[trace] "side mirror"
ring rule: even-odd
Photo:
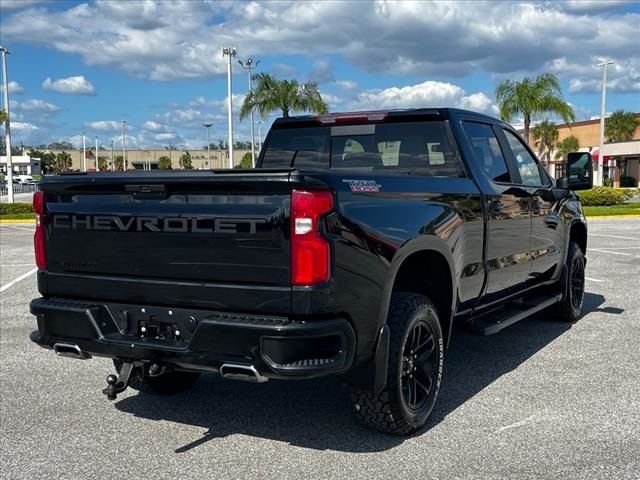
[[[593,180],[592,157],[590,153],[586,152],[573,152],[568,154],[566,166],[567,176],[558,179],[555,186],[560,189],[583,190],[591,189],[593,185]]]

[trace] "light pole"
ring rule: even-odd
[[[125,120],[121,120],[122,124],[122,139],[123,161],[123,171],[127,171],[126,152],[126,122]]]
[[[114,171],[114,142],[112,138],[111,141],[111,171]]]
[[[7,196],[8,203],[14,203],[13,180],[13,171],[11,147],[10,124],[10,114],[8,90],[8,84],[6,59],[6,55],[11,53],[5,48],[0,45],[0,51],[2,54],[2,67],[4,86],[4,106],[6,113],[5,129],[7,168],[7,187],[8,189]]]
[[[86,136],[84,130],[82,133],[82,143],[83,147],[82,160],[82,166],[83,172],[87,172],[86,152]]]
[[[231,46],[222,48],[223,56],[227,56],[227,65],[228,95],[228,140],[229,162],[229,168],[233,168],[233,123],[232,100],[232,64],[231,60],[236,54],[236,48]]]
[[[210,136],[210,127],[214,124],[210,123],[203,123],[203,126],[206,128],[207,132],[207,142],[208,140],[207,146],[208,158],[209,166],[211,166],[211,162],[210,143],[211,145]]]
[[[238,60],[238,62],[242,68],[248,71],[249,90],[249,94],[251,94],[253,90],[252,87],[252,70],[258,66],[261,60],[253,60],[251,57],[244,62],[242,60]],[[251,128],[250,130],[251,138],[252,168],[255,168],[255,145],[254,122],[254,111],[253,107],[250,112],[250,116]]]
[[[258,146],[258,150],[259,154],[261,152],[262,144],[262,132],[261,128],[263,123],[263,121],[258,121],[258,137],[259,141]]]
[[[603,153],[605,124],[606,104],[607,71],[607,66],[615,63],[612,61],[605,61],[597,65],[599,67],[603,67],[602,97],[601,104],[600,133],[597,170],[598,174],[597,185],[604,185],[603,177],[604,157]]]
[[[98,138],[99,137],[95,136],[95,166],[96,172],[99,172],[100,171],[99,167],[98,150],[99,149],[98,144]]]

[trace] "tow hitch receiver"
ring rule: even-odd
[[[108,384],[107,388],[103,389],[102,393],[106,395],[109,400],[114,400],[117,398],[117,394],[122,393],[128,386],[129,381],[134,368],[143,365],[139,362],[124,362],[118,375],[111,374],[107,376],[106,380]]]

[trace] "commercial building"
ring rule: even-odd
[[[127,168],[143,170],[148,169],[157,169],[159,159],[164,156],[169,158],[173,169],[181,169],[180,159],[187,151],[191,157],[192,168],[199,169],[226,168],[228,164],[228,149],[211,149],[211,163],[206,149],[188,150],[171,150],[148,148],[149,149],[126,149]],[[122,149],[105,149],[98,151],[98,157],[103,157],[107,162],[108,170],[112,170],[112,160],[116,161],[117,157],[123,157]],[[64,150],[71,156],[71,170],[84,171],[82,149],[77,150]],[[95,171],[95,154],[93,150],[86,149],[86,168],[90,171]],[[234,165],[238,165],[245,154],[251,150],[234,150]],[[59,154],[63,150],[44,150],[45,153]]]
[[[21,175],[40,175],[41,171],[41,164],[40,159],[31,157],[27,155],[18,156],[12,155],[12,165],[14,174]],[[7,156],[0,156],[0,175],[7,175]]]
[[[603,173],[604,177],[612,179],[614,186],[620,186],[620,180],[624,177],[629,177],[633,179],[634,185],[640,187],[640,128],[638,128],[630,141],[604,144],[603,149],[604,164]],[[558,125],[558,143],[570,136],[576,137],[581,151],[590,151],[594,159],[594,171],[596,162],[602,162],[599,152],[600,130],[600,119],[593,119],[574,123]],[[564,159],[555,160],[555,151],[540,155],[550,174],[557,178],[564,175]],[[635,116],[640,120],[640,113]]]

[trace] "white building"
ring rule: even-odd
[[[32,158],[28,155],[18,156],[12,156],[12,165],[14,174],[27,175],[41,175],[41,162],[39,158]],[[7,156],[0,156],[0,175],[6,175],[7,171]]]

